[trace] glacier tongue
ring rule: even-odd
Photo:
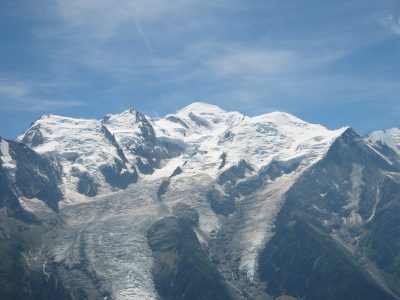
[[[54,245],[49,235],[47,248],[42,259],[52,257],[57,262],[69,267],[82,263],[116,299],[156,299],[156,294],[151,274],[152,258],[146,239],[146,231],[152,223],[171,213],[172,207],[179,202],[187,203],[198,211],[200,219],[199,233],[204,243],[218,256],[218,247],[223,247],[230,255],[220,258],[220,269],[224,275],[233,274],[232,281],[239,285],[243,276],[252,281],[257,277],[257,254],[272,236],[274,220],[285,198],[285,193],[301,174],[325,155],[332,144],[347,128],[331,131],[320,125],[310,124],[286,113],[276,112],[254,117],[246,116],[238,112],[227,112],[215,106],[202,103],[194,103],[177,112],[155,121],[131,109],[117,115],[107,115],[102,121],[49,116],[42,117],[19,139],[41,153],[54,157],[62,165],[66,191],[64,203],[61,207],[58,239]],[[124,190],[111,187],[104,177],[101,166],[120,166],[119,173],[139,171],[138,181],[127,185]],[[76,169],[91,176],[100,190],[95,198],[76,194],[80,178],[76,174]],[[231,201],[234,209],[225,215],[211,206],[209,192],[214,189],[221,198],[215,201]],[[158,190],[162,182],[168,182],[162,197],[158,197]],[[242,163],[247,168],[242,175],[239,167]],[[179,167],[182,172],[173,173]]]
[[[140,182],[138,188],[130,188],[112,195],[99,198],[93,201],[64,207],[61,211],[60,215],[63,225],[58,228],[57,240],[53,241],[49,238],[49,247],[44,256],[52,257],[55,262],[64,266],[69,270],[78,265],[75,276],[83,276],[87,273],[98,282],[99,286],[111,294],[113,299],[156,299],[157,295],[153,284],[151,271],[152,265],[152,259],[151,252],[147,244],[146,231],[149,226],[164,214],[161,207],[154,196],[155,192],[152,187],[148,187]]]
[[[113,299],[158,299],[152,279],[152,255],[147,242],[147,230],[155,222],[164,216],[171,214],[170,210],[176,203],[183,202],[188,203],[200,213],[200,230],[210,233],[219,229],[219,218],[212,212],[205,195],[212,179],[205,175],[194,178],[181,178],[174,183],[174,191],[169,194],[164,201],[160,202],[156,193],[160,181],[143,181],[125,190],[87,202],[63,207],[60,213],[60,226],[56,228],[57,234],[57,239],[53,240],[54,232],[50,232],[47,238],[48,246],[40,259],[44,261],[47,257],[51,257],[56,263],[62,265],[69,270],[73,270],[75,266],[80,266],[75,272],[89,273],[99,284],[102,288],[111,292]]]

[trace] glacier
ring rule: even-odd
[[[21,204],[37,214],[45,223],[56,218],[58,224],[46,233],[43,246],[32,258],[32,263],[40,264],[47,274],[52,270],[46,267],[47,260],[77,272],[77,278],[94,275],[99,288],[109,292],[113,299],[156,299],[157,295],[152,278],[152,257],[146,238],[146,233],[151,224],[172,213],[172,208],[178,203],[185,203],[196,209],[199,214],[199,227],[196,233],[203,245],[218,256],[218,247],[224,247],[231,255],[220,257],[220,272],[236,286],[257,280],[257,259],[260,251],[273,235],[274,221],[285,198],[285,194],[300,175],[324,157],[334,141],[349,128],[330,130],[320,125],[307,123],[288,113],[276,112],[250,117],[237,112],[227,112],[214,105],[197,102],[155,121],[133,109],[129,109],[119,114],[105,116],[102,120],[77,119],[53,115],[46,115],[38,119],[18,140],[28,145],[37,152],[50,158],[61,167],[64,198],[60,203],[59,214],[51,213],[40,205],[28,205],[26,199],[21,199]],[[224,214],[213,209],[210,204],[210,190],[234,202],[235,212]],[[116,176],[127,174],[137,174],[137,178],[122,188],[111,184],[103,171],[105,167],[115,170]],[[92,196],[84,193],[78,189],[83,176],[98,189]],[[163,180],[168,180],[169,186],[161,197],[156,194]],[[245,170],[237,176],[236,172],[245,161]],[[171,176],[178,166],[183,171],[179,174]],[[77,266],[83,266],[84,272],[77,270]],[[220,236],[230,237],[221,241]]]

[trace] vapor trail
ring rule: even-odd
[[[154,69],[158,76],[159,77],[160,77],[159,68],[159,66],[156,61],[155,58],[154,50],[149,38],[148,38],[143,29],[141,22],[141,14],[140,7],[141,6],[137,5],[136,1],[133,1],[134,10],[135,12],[134,19],[135,27],[137,32],[143,40],[147,50],[149,52],[151,61]],[[157,85],[160,95],[161,99],[165,102],[166,100],[165,96],[162,90],[160,83],[158,81],[158,87]]]

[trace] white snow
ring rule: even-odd
[[[388,164],[392,165],[394,163],[392,162],[391,162],[389,158],[388,158],[384,155],[374,148],[374,144],[370,144],[372,143],[370,141],[366,141],[366,145],[373,151],[388,163]]]
[[[400,129],[398,128],[393,128],[389,129],[376,131],[373,132],[368,135],[367,139],[375,145],[379,146],[378,143],[381,143],[387,146],[393,150],[398,154],[400,155]]]
[[[40,211],[44,213],[51,214],[55,212],[47,206],[43,201],[36,198],[29,198],[21,197],[18,199],[21,205],[24,209],[25,210],[32,213]]]
[[[242,253],[240,261],[240,269],[246,273],[249,279],[253,279],[256,274],[257,266],[257,258],[260,250],[273,235],[273,223],[284,199],[284,195],[292,185],[294,176],[282,176],[273,182],[267,183],[264,188],[252,195],[241,200],[241,204],[245,206],[244,212],[246,215],[244,219],[245,221],[242,228],[236,233],[234,238],[239,245],[245,245],[241,251]]]
[[[355,226],[363,223],[363,219],[358,213],[361,191],[362,186],[363,182],[362,180],[363,176],[362,171],[363,173],[363,166],[357,164],[353,164],[352,169],[351,178],[352,188],[348,195],[348,199],[345,209],[350,209],[351,213],[345,222],[348,226]]]
[[[134,149],[139,146],[145,142],[140,130],[141,120],[137,118],[140,113],[132,109],[128,109],[119,114],[113,115],[107,115],[102,121],[103,125],[105,125],[109,131],[113,134],[117,142],[121,147],[124,151],[125,156],[129,160],[132,165],[136,165],[136,156],[132,153],[132,149]],[[141,116],[145,118],[150,119],[144,115]]]
[[[6,140],[2,139],[0,139],[0,159],[2,162],[2,166],[7,169],[16,169],[16,163],[12,157],[11,156],[9,150],[9,144]]]
[[[152,223],[170,213],[175,204],[183,202],[192,206],[199,212],[200,224],[197,234],[205,245],[221,228],[225,217],[216,215],[211,208],[206,195],[212,186],[224,192],[222,187],[217,185],[217,179],[220,174],[243,159],[253,166],[254,170],[244,180],[257,175],[260,170],[274,160],[284,165],[299,165],[294,171],[267,182],[250,195],[237,198],[241,214],[229,216],[231,221],[238,221],[240,225],[233,235],[231,245],[238,257],[231,257],[240,263],[239,267],[251,280],[256,274],[258,253],[272,236],[275,218],[285,198],[285,193],[302,173],[324,156],[332,144],[347,128],[332,131],[320,125],[310,124],[286,113],[276,112],[253,117],[246,116],[238,112],[227,112],[213,105],[197,102],[159,120],[154,121],[143,115],[153,127],[158,139],[172,141],[184,148],[183,154],[162,162],[162,167],[150,175],[142,175],[139,182],[126,190],[114,192],[108,188],[98,166],[113,163],[114,159],[119,159],[115,148],[101,130],[102,123],[112,133],[131,164],[135,164],[135,157],[130,150],[144,142],[136,112],[131,109],[116,115],[108,115],[102,121],[66,118],[57,116],[44,116],[32,126],[38,126],[44,138],[44,143],[35,147],[38,152],[56,157],[63,166],[64,178],[69,191],[61,207],[61,213],[65,224],[64,233],[50,254],[58,260],[73,265],[79,259],[80,239],[85,242],[85,252],[90,262],[106,283],[110,285],[114,299],[152,299],[156,297],[151,275],[152,259],[146,240],[146,231]],[[72,174],[72,168],[91,173],[101,185],[101,194],[93,199],[76,194],[76,179]],[[162,180],[167,179],[178,166],[183,170],[182,174],[171,178],[169,187],[162,200],[157,199],[157,190]],[[226,165],[220,169],[222,153],[226,153]]]
[[[291,161],[300,160],[307,164],[324,154],[334,140],[348,128],[331,131],[320,125],[309,124],[287,113],[276,112],[254,117],[248,117],[236,112],[226,112],[214,106],[201,103],[195,103],[181,110],[177,114],[168,116],[155,122],[155,128],[157,135],[179,141],[187,146],[187,151],[182,157],[182,162],[187,161],[186,169],[205,172],[215,177],[220,163],[220,154],[227,153],[227,162],[225,168],[236,164],[242,159],[259,168],[266,165],[273,159],[280,161]],[[206,121],[209,126],[199,126],[193,119],[193,115]],[[167,119],[172,116],[178,118],[187,124],[188,128]]]
[[[78,179],[77,172],[86,172],[91,175],[100,186],[103,193],[109,191],[109,187],[105,183],[105,179],[99,168],[105,165],[114,165],[116,160],[120,160],[115,148],[102,132],[102,126],[100,121],[87,119],[77,119],[53,115],[47,115],[42,117],[33,124],[31,128],[39,128],[44,140],[42,144],[32,147],[36,152],[56,158],[62,164],[64,182],[66,186],[66,198],[73,198],[76,193]],[[18,137],[21,141],[24,136],[29,136],[33,132],[29,130],[23,136]]]
[[[377,207],[380,201],[380,188],[381,187],[377,186],[376,197],[375,202],[371,215],[368,219],[367,222],[371,222],[374,219],[376,212]]]

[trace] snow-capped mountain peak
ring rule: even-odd
[[[208,114],[206,113],[221,114],[226,113],[226,111],[215,105],[210,104],[202,102],[193,102],[185,107],[179,110],[178,110],[177,114],[183,114],[192,112],[195,113],[204,114],[202,113]]]
[[[157,269],[158,250],[151,247],[159,242],[163,249],[170,229],[175,239],[176,220],[190,212],[190,226],[194,226],[192,236],[205,246],[222,275],[239,290],[243,288],[250,292],[247,298],[253,300],[260,290],[260,266],[265,265],[266,257],[261,254],[270,243],[278,243],[278,250],[294,241],[303,247],[302,238],[308,236],[295,232],[287,236],[285,232],[294,228],[301,230],[301,223],[296,223],[298,213],[301,222],[308,221],[302,217],[310,214],[313,226],[321,222],[321,226],[332,229],[334,234],[327,239],[330,243],[339,238],[348,238],[347,231],[337,232],[338,227],[371,225],[383,209],[380,204],[387,193],[384,189],[398,182],[395,159],[399,150],[400,130],[394,129],[374,133],[363,139],[347,127],[336,130],[330,130],[318,124],[311,124],[285,112],[273,112],[251,117],[237,112],[229,112],[213,105],[197,102],[155,121],[134,109],[128,109],[118,114],[107,115],[101,120],[76,119],[53,115],[41,116],[19,140],[27,145],[0,140],[0,165],[7,175],[12,167],[26,165],[27,156],[39,162],[28,166],[38,178],[37,185],[44,188],[56,174],[54,184],[58,188],[48,195],[46,204],[38,205],[44,194],[34,185],[27,190],[35,193],[21,193],[21,205],[34,212],[53,202],[52,208],[60,207],[56,241],[49,237],[46,253],[38,253],[44,263],[51,258],[64,274],[77,274],[86,280],[85,285],[93,279],[115,299],[156,299],[159,292],[152,272]],[[362,192],[372,195],[366,211],[356,210],[360,205]],[[313,270],[317,264],[321,251],[316,251],[316,257],[307,258]],[[373,180],[366,180],[365,176],[374,171]],[[88,270],[74,267],[82,262]],[[21,165],[17,153],[26,159]],[[279,238],[288,238],[284,244],[279,244]],[[285,251],[272,251],[283,256]],[[33,177],[28,171],[24,178]],[[53,195],[60,196],[50,203]],[[32,202],[30,197],[39,197]]]
[[[135,109],[130,108],[118,114],[106,115],[102,120],[69,118],[55,115],[45,115],[38,119],[24,135],[18,139],[33,148],[38,152],[57,158],[63,167],[66,189],[90,195],[101,193],[114,188],[111,182],[114,175],[132,174],[126,184],[136,182],[136,177],[142,178],[160,168],[176,168],[176,164],[181,165],[186,164],[187,172],[207,172],[214,177],[230,166],[236,165],[243,159],[259,169],[273,161],[301,160],[307,166],[326,152],[332,142],[344,130],[330,131],[322,126],[310,124],[288,113],[274,112],[250,118],[238,112],[228,112],[216,106],[200,102],[196,102],[155,122]],[[224,156],[224,167],[221,167],[220,156]],[[178,157],[173,162],[169,163],[172,157]],[[84,175],[86,184],[81,183]]]
[[[217,106],[200,102],[195,102],[178,111],[176,114],[166,116],[166,119],[173,122],[177,120],[182,126],[184,122],[188,127],[189,127],[195,132],[203,131],[212,130],[218,127],[226,125],[233,125],[226,123],[231,123],[244,118],[243,114],[236,112],[228,112],[222,109]],[[183,122],[179,122],[178,119],[183,121]]]
[[[136,110],[132,108],[130,108],[118,114],[109,114],[107,115],[101,120],[103,124],[110,124],[115,125],[115,126],[124,128],[134,126],[138,123],[142,121],[143,119],[147,119],[148,117]]]

